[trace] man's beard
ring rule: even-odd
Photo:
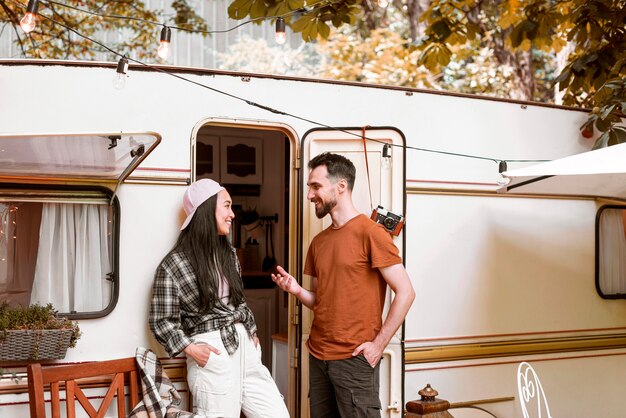
[[[320,219],[324,218],[336,205],[337,203],[336,199],[325,203],[320,207],[319,208],[316,204],[315,209],[316,216]]]

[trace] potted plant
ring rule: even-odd
[[[66,318],[60,317],[51,304],[44,306],[37,304],[26,307],[11,308],[4,301],[0,306],[0,361],[7,361],[61,359],[65,357],[67,348],[74,347],[81,334],[77,323]]]

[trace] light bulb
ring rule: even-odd
[[[170,45],[171,47],[171,30],[168,26],[164,26],[161,32],[160,39],[160,44],[158,48],[157,54],[161,59],[166,60],[170,57],[171,50]]]
[[[113,86],[115,89],[120,90],[124,88],[125,87],[126,79],[126,75],[124,74],[120,74],[118,73],[112,82]]]
[[[507,162],[503,160],[499,162],[499,166],[498,170],[499,172],[498,177],[496,181],[498,185],[503,186],[505,186],[510,183],[511,179],[507,177],[506,177],[502,174],[507,171]]]
[[[20,26],[25,33],[29,33],[35,29],[36,23],[35,15],[32,13],[26,13],[22,19],[20,21]]]
[[[126,74],[128,67],[128,61],[126,57],[123,57],[119,60],[116,71],[116,75],[112,81],[113,87],[119,90],[123,89],[125,85],[126,81]]]
[[[389,1],[387,0],[377,0],[378,7],[385,8],[389,5]]]
[[[381,167],[384,169],[388,170],[390,169],[392,164],[391,155],[391,147],[389,144],[385,144],[383,147],[381,162]]]
[[[35,28],[36,24],[36,17],[38,6],[38,0],[29,0],[26,13],[19,23],[21,27],[25,33],[30,33]]]
[[[161,59],[166,60],[169,58],[170,54],[170,43],[166,41],[161,41],[159,46],[158,49],[158,55]]]
[[[501,174],[499,174],[497,179],[496,181],[499,186],[505,186],[509,184],[511,180],[510,178],[506,177],[505,177]]]
[[[275,36],[275,40],[277,44],[281,45],[285,44],[286,40],[286,33],[284,32],[280,33],[276,33]]]
[[[284,20],[282,17],[278,17],[276,21],[275,30],[275,41],[280,45],[284,44],[286,41],[286,25]]]

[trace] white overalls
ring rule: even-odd
[[[220,350],[220,354],[211,353],[206,365],[203,369],[191,358],[187,358],[187,378],[190,391],[193,397],[194,412],[207,417],[232,418],[239,418],[242,410],[247,418],[289,418],[286,406],[268,370],[261,362],[261,346],[255,347],[253,340],[249,336],[243,324],[237,323],[235,327],[239,337],[239,346],[235,354],[229,355],[223,344],[219,331],[213,331],[193,336],[195,343],[206,343]]]

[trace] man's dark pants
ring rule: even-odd
[[[309,354],[310,412],[311,418],[380,418],[379,381],[380,361],[374,369],[362,355],[340,360],[320,360]]]

